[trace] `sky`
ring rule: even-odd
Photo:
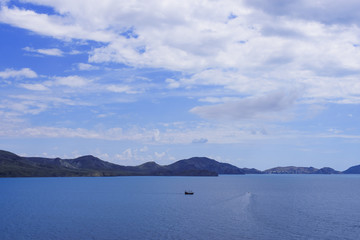
[[[194,156],[203,156],[238,166],[263,170],[278,166],[295,166],[332,167],[341,171],[360,162],[360,2],[356,0],[292,0],[185,0],[181,1],[161,0],[20,0],[16,1],[0,0],[0,148],[24,156],[73,158],[84,155],[93,155],[107,161],[123,165],[138,165],[148,161],[154,161],[163,165]]]

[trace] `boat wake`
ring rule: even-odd
[[[248,192],[244,194],[242,198],[243,203],[246,205],[246,206],[250,204],[252,196],[252,193],[250,192]]]
[[[253,194],[249,192],[246,192],[246,193],[239,195],[234,196],[230,198],[225,199],[214,204],[214,208],[215,207],[219,205],[224,205],[231,206],[232,204],[232,209],[244,209],[248,207],[250,205]]]

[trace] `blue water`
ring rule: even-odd
[[[84,240],[92,239],[101,240],[133,239],[287,239],[360,239],[360,175],[247,175],[243,176],[197,177],[120,177],[98,178],[14,178],[0,179],[0,240],[34,239],[39,240],[45,239]],[[184,195],[186,189],[194,191],[194,196]]]

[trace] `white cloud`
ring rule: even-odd
[[[152,141],[156,142],[160,141],[161,137],[161,133],[159,129],[154,129],[152,132]]]
[[[127,149],[121,154],[117,154],[116,157],[121,160],[128,160],[134,157],[133,156],[132,150],[133,149],[129,148]]]
[[[65,39],[65,40],[74,38],[77,39],[82,39],[98,41],[104,42],[108,41],[113,38],[111,33],[109,33],[102,31],[98,31],[95,29],[88,29],[84,26],[83,26],[78,22],[73,22],[71,17],[56,15],[39,14],[31,10],[26,10],[15,7],[9,8],[6,6],[1,6],[0,17],[0,21],[11,25],[29,30],[42,35],[54,37],[54,38]],[[82,6],[81,9],[85,9]]]
[[[115,113],[104,113],[103,114],[99,114],[98,113],[97,118],[105,118],[113,116]]]
[[[180,87],[180,83],[177,81],[173,79],[169,79],[169,78],[164,81],[168,84],[168,88],[173,89],[178,88]]]
[[[77,50],[73,50],[71,51],[67,54],[73,55],[77,55],[82,53],[82,52]]]
[[[76,88],[86,86],[89,82],[90,81],[80,76],[74,75],[73,76],[61,77],[55,77],[55,81],[52,83],[50,82],[49,84],[61,85],[65,86],[72,87]]]
[[[327,130],[329,131],[328,132],[335,134],[338,134],[344,132],[342,130],[334,129],[335,128],[331,128]]]
[[[133,87],[132,87],[128,85],[110,85],[106,87],[107,90],[113,92],[118,93],[135,94],[140,92],[135,90],[134,91]]]
[[[154,142],[153,137],[154,133],[154,129],[144,129],[140,128],[134,129],[129,129],[125,130],[120,128],[112,128],[100,130],[94,130],[82,128],[51,127],[47,126],[28,127],[21,122],[17,123],[13,122],[10,125],[9,121],[7,124],[2,124],[0,127],[0,136],[13,137],[51,138],[75,138],[94,139],[118,141],[131,141],[146,144],[188,144],[200,134],[209,138],[211,143],[224,143],[245,142],[251,139],[257,139],[262,136],[257,136],[250,133],[250,131],[244,130],[239,130],[238,126],[236,128],[229,126],[202,126],[201,129],[177,129],[167,130],[163,135],[160,142]],[[142,149],[139,150],[129,149],[120,156],[126,157],[149,153],[149,149]]]
[[[31,127],[21,119],[19,114],[4,112],[0,103],[0,136],[4,136],[14,138],[76,138],[100,140],[115,141],[124,141],[146,145],[146,147],[135,149],[130,148],[118,156],[118,159],[124,159],[131,156],[135,159],[142,159],[147,161],[157,158],[148,146],[155,147],[163,145],[172,145],[205,144],[234,144],[243,143],[250,144],[256,142],[271,142],[278,140],[283,142],[287,139],[312,138],[332,138],[359,139],[359,135],[353,134],[353,135],[337,132],[312,133],[295,131],[282,127],[267,124],[260,127],[255,123],[236,123],[231,124],[202,122],[192,125],[187,122],[182,125],[178,123],[174,124],[169,124],[167,128],[161,130],[161,137],[154,141],[154,135],[160,135],[160,130],[140,127],[125,128],[111,128],[99,129],[74,128],[47,126],[35,126]],[[20,112],[25,110],[19,107]],[[157,151],[160,157],[162,152]]]
[[[29,52],[39,53],[44,55],[55,56],[63,56],[64,54],[64,52],[57,48],[43,49],[35,49],[30,47],[26,47],[22,49]]]
[[[10,109],[11,111],[22,115],[27,114],[36,115],[44,111],[48,108],[48,107],[47,103],[28,100],[15,101],[7,100],[3,100],[0,104],[0,109]]]
[[[173,156],[169,156],[167,152],[149,152],[145,152],[140,149],[134,148],[128,148],[123,151],[123,152],[116,154],[115,155],[116,162],[120,163],[118,164],[123,164],[124,161],[128,164],[133,165],[139,165],[145,163],[145,162],[154,161],[159,162],[157,161],[170,160],[168,159],[174,160]]]
[[[47,109],[56,107],[62,105],[66,105],[70,106],[77,105],[84,105],[80,102],[75,102],[69,99],[65,98],[58,97],[45,95],[38,93],[40,94],[22,95],[12,95],[7,98],[0,100],[0,109],[5,109],[10,114],[22,115],[26,114],[30,114],[35,115],[45,111]],[[40,90],[35,88],[43,88],[41,87],[35,87],[31,86],[32,90]]]
[[[9,69],[5,69],[5,71],[0,72],[0,77],[5,79],[12,78],[36,78],[38,75],[32,70],[28,68],[23,68],[19,70]]]
[[[322,0],[318,1],[301,0],[288,3],[281,1],[242,1],[230,0],[218,1],[186,0],[164,4],[162,0],[144,1],[110,1],[30,0],[26,2],[52,7],[56,13],[50,15],[37,13],[29,10],[3,5],[0,12],[0,21],[11,25],[29,30],[42,35],[68,40],[75,39],[91,40],[103,43],[94,47],[88,61],[97,63],[112,62],[120,63],[137,68],[146,67],[180,71],[183,75],[181,79],[170,78],[165,80],[168,88],[210,86],[231,91],[244,96],[258,95],[292,86],[304,88],[303,97],[315,101],[336,101],[340,103],[358,103],[357,97],[360,93],[360,88],[356,82],[360,75],[360,38],[359,16],[356,11],[360,4],[353,0],[339,2]],[[94,69],[89,65],[77,65],[82,70]],[[128,91],[119,87],[116,91],[124,92]]]
[[[42,84],[20,84],[20,86],[26,89],[36,91],[44,91],[48,90],[48,88]]]
[[[139,152],[146,152],[150,149],[146,146],[145,146],[139,150],[141,151]]]
[[[166,152],[160,152],[162,153],[155,152],[154,153],[157,159],[158,158],[163,158],[166,154]]]
[[[83,71],[98,70],[99,68],[98,66],[90,65],[92,64],[82,63],[78,63],[77,66],[79,70]]]
[[[232,101],[237,101],[242,99],[239,97],[207,97],[199,99],[199,101],[203,102],[216,103],[220,103]]]

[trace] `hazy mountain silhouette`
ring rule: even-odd
[[[217,176],[220,174],[336,174],[340,173],[349,174],[360,174],[360,165],[351,167],[344,172],[340,172],[328,167],[319,169],[312,167],[297,167],[293,166],[272,168],[264,171],[246,168],[239,168],[227,163],[222,163],[210,158],[202,157],[196,157],[180,160],[174,163],[167,165],[160,165],[154,162],[149,162],[136,166],[124,166],[104,161],[94,156],[88,155],[72,159],[32,157],[22,157],[7,151],[0,150],[0,177],[52,177],[75,176]]]
[[[312,167],[302,167],[289,166],[285,167],[277,167],[269,169],[264,171],[264,173],[269,174],[336,174],[340,173],[340,172],[328,167],[326,167],[319,169]]]
[[[104,161],[91,155],[84,156],[73,159],[47,158],[33,157],[21,157],[10,152],[0,150],[0,176],[5,177],[45,177],[68,176],[148,176],[146,175],[155,176],[216,176],[219,174],[244,174],[239,168],[225,163],[220,163],[214,160],[206,158],[195,158],[184,160],[168,165],[163,166],[159,165],[154,162],[148,162],[138,166],[123,166]]]
[[[357,166],[353,166],[349,168],[342,173],[346,174],[360,174],[360,165],[355,165]]]

